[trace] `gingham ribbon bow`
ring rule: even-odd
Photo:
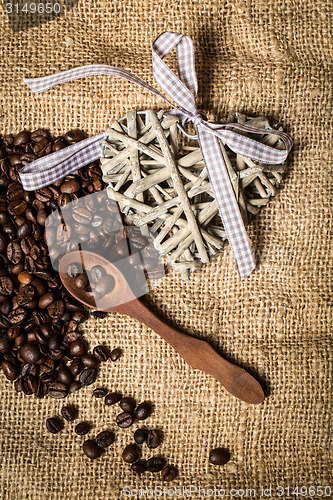
[[[241,280],[249,275],[255,267],[254,257],[220,146],[219,138],[234,152],[264,163],[274,164],[284,162],[292,146],[292,139],[286,133],[270,130],[269,133],[279,136],[285,144],[285,150],[276,149],[243,135],[242,132],[249,132],[262,135],[265,131],[259,128],[236,123],[220,124],[208,123],[196,107],[197,81],[195,70],[193,42],[188,36],[171,32],[164,32],[155,39],[152,49],[152,65],[154,78],[163,90],[177,103],[177,108],[161,93],[134,75],[124,70],[106,65],[93,65],[80,67],[67,71],[44,77],[24,80],[36,94],[61,83],[93,75],[108,75],[122,77],[145,88],[163,99],[174,109],[168,112],[182,118],[188,118],[195,124],[199,142],[218,206],[223,225],[238,267]],[[58,180],[72,171],[85,165],[99,158],[104,134],[99,134],[38,160],[20,169],[20,177],[25,190],[34,190]],[[168,67],[162,59],[176,46],[179,78]]]

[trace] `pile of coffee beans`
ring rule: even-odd
[[[8,135],[0,139],[0,348],[1,366],[6,377],[15,383],[15,390],[41,398],[47,395],[59,399],[95,381],[99,363],[108,359],[109,355],[104,346],[95,346],[93,353],[89,353],[78,328],[88,315],[85,308],[69,294],[62,285],[57,271],[51,263],[45,236],[45,224],[49,215],[70,202],[92,193],[99,192],[103,189],[102,174],[98,162],[94,162],[50,186],[31,192],[23,191],[18,173],[23,166],[38,158],[59,150],[86,137],[84,133],[75,129],[62,136],[52,138],[47,130],[40,129],[33,132],[23,131],[14,136]]]

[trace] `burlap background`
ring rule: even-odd
[[[210,341],[231,360],[250,368],[266,384],[268,396],[262,406],[249,406],[228,395],[213,379],[188,367],[157,335],[134,320],[114,315],[102,320],[89,320],[84,329],[93,346],[100,341],[123,348],[124,355],[116,364],[108,363],[103,367],[99,384],[135,397],[139,400],[150,399],[157,405],[148,425],[163,430],[164,441],[159,451],[179,467],[179,477],[172,485],[231,488],[256,488],[256,498],[260,498],[260,488],[272,486],[272,498],[277,498],[276,485],[329,485],[329,430],[331,401],[330,340],[332,255],[330,251],[331,207],[330,163],[331,159],[332,51],[329,35],[333,20],[330,0],[233,1],[207,0],[115,0],[81,1],[74,10],[44,26],[13,34],[5,14],[1,12],[0,131],[4,133],[44,126],[56,134],[77,126],[91,133],[104,130],[111,119],[121,116],[127,109],[162,105],[156,98],[124,81],[97,76],[61,86],[36,98],[22,82],[22,76],[40,76],[84,64],[103,63],[127,68],[152,84],[150,50],[153,39],[165,29],[187,33],[194,38],[202,107],[216,118],[236,110],[253,114],[263,114],[279,120],[295,141],[289,172],[277,197],[265,208],[248,230],[256,242],[261,265],[244,283],[239,281],[228,245],[224,254],[185,283],[170,274],[149,299],[158,311],[181,329]],[[1,374],[0,499],[121,499],[123,487],[152,487],[161,484],[158,476],[147,475],[139,479],[121,462],[121,448],[132,439],[133,428],[117,432],[117,440],[104,457],[92,463],[80,451],[81,439],[75,435],[71,423],[57,437],[46,433],[45,418],[59,412],[62,402],[49,399],[42,400],[15,394],[12,386]],[[106,408],[91,396],[91,387],[68,398],[94,426],[91,435],[114,425],[115,408]],[[207,461],[210,448],[220,445],[229,447],[233,459],[223,468],[212,467]]]

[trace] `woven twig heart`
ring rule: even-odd
[[[101,161],[104,181],[108,184],[108,195],[119,203],[121,211],[135,224],[142,227],[143,233],[149,225],[151,230],[155,235],[154,246],[166,258],[168,263],[186,279],[189,272],[200,267],[207,259],[196,246],[195,235],[200,233],[205,243],[207,253],[210,258],[222,249],[223,241],[227,238],[220,219],[217,206],[196,136],[190,136],[176,117],[151,110],[140,112],[132,110],[123,118],[113,123],[106,133],[103,143]],[[253,161],[233,152],[220,143],[238,203],[245,223],[249,215],[258,213],[261,207],[267,204],[271,196],[275,195],[286,165],[268,165]],[[272,135],[267,135],[267,130],[273,130],[265,117],[247,119],[244,115],[237,114],[234,121],[256,126],[264,129],[261,141],[278,148],[280,139]],[[184,207],[190,207],[195,216],[196,223],[186,217]],[[168,157],[162,154],[161,141],[168,145]],[[173,174],[175,167],[180,174],[182,184]]]

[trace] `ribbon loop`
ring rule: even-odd
[[[40,78],[23,79],[35,94],[49,89],[61,83],[93,75],[106,75],[120,77],[139,85],[167,102],[171,109],[167,112],[182,119],[187,118],[195,124],[200,146],[225,230],[238,267],[239,274],[242,279],[249,275],[255,267],[254,255],[247,235],[225,161],[223,143],[236,153],[264,163],[282,163],[287,157],[293,144],[291,138],[285,132],[263,129],[238,123],[215,124],[208,122],[205,114],[197,109],[196,98],[198,85],[195,69],[193,42],[187,35],[171,32],[164,32],[155,39],[152,48],[152,65],[154,78],[159,85],[177,105],[177,107],[163,94],[136,76],[124,70],[115,67],[103,65],[92,65],[75,68],[71,70]],[[38,189],[59,179],[71,172],[99,158],[102,139],[104,134],[98,134],[79,143],[37,160],[21,169],[20,176],[24,189],[31,190]],[[277,149],[244,135],[244,131],[258,135],[271,134],[281,138],[285,146],[285,150]],[[175,46],[177,54],[178,78],[163,60]]]

